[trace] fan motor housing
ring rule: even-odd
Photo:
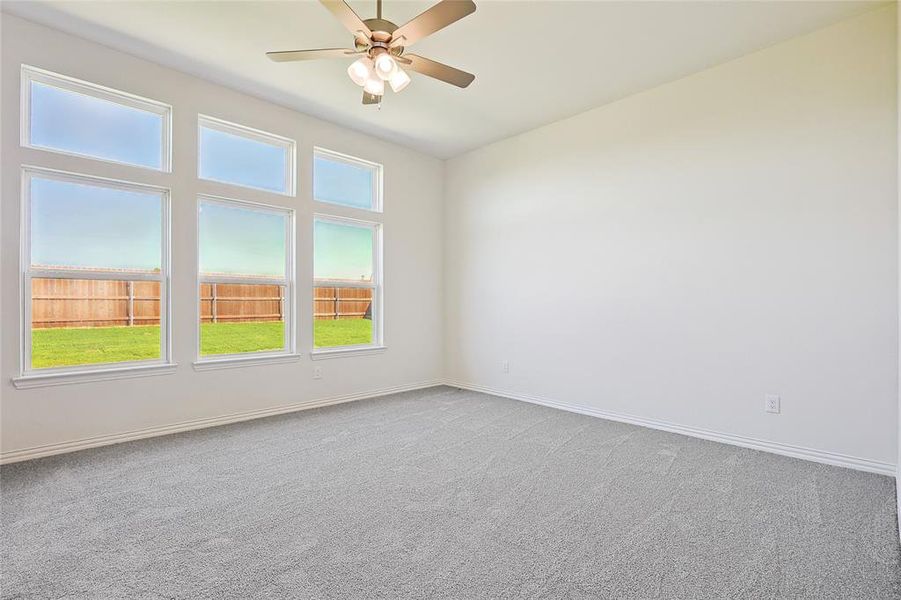
[[[398,29],[397,25],[387,20],[379,18],[371,18],[363,21],[372,33],[371,44],[368,44],[359,38],[355,38],[354,42],[355,46],[358,51],[363,51],[370,45],[384,48],[393,55],[400,55],[403,51],[403,46],[398,46],[391,48],[387,48],[387,45],[391,40],[393,32]]]

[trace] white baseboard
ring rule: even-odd
[[[597,417],[690,436],[703,439],[831,465],[896,477],[896,465],[832,452],[718,432],[659,420],[603,410],[586,406],[566,403],[539,397],[500,390],[474,384],[449,380],[444,380],[446,385],[474,391]]]
[[[124,442],[217,426],[320,407],[338,404],[396,393],[432,387],[444,384],[441,380],[434,380],[364,392],[310,400],[279,406],[236,413],[215,417],[196,419],[173,424],[132,431],[22,449],[0,453],[0,464],[12,463]]]
[[[748,448],[817,462],[896,477],[898,473],[894,464],[876,461],[825,451],[724,433],[652,419],[619,413],[491,388],[474,384],[450,380],[434,380],[370,391],[311,400],[274,407],[193,420],[162,426],[16,450],[0,453],[0,465],[124,442],[211,427],[276,415],[442,385],[446,385],[615,421],[622,422]],[[899,516],[901,514],[901,479],[898,479]]]

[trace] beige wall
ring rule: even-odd
[[[442,374],[441,326],[442,264],[441,208],[443,165],[439,160],[359,134],[89,42],[4,14],[2,20],[2,237],[0,364],[2,403],[2,452],[170,425],[317,399],[389,389],[437,380]],[[171,375],[24,390],[14,390],[9,381],[19,370],[18,261],[19,168],[24,163],[166,186],[172,189],[172,241],[173,347],[178,370]],[[305,354],[299,362],[207,372],[194,372],[195,332],[196,195],[201,191],[288,206],[297,210],[297,278],[298,350]],[[385,340],[389,348],[384,354],[315,362],[324,371],[322,380],[312,380],[311,343],[312,312],[311,167],[313,146],[320,146],[385,164]],[[22,62],[168,103],[174,107],[174,173],[167,174],[24,149],[19,146],[19,69]],[[298,194],[291,198],[250,191],[237,193],[228,186],[198,182],[195,176],[196,119],[199,112],[296,139],[298,143]]]
[[[898,454],[898,230],[895,33],[895,7],[889,6],[563,121],[485,147],[447,162],[445,190],[446,363],[450,380],[518,396],[778,444],[856,460],[879,471],[892,473]],[[782,415],[764,413],[765,393],[782,395]]]

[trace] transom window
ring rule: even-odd
[[[22,144],[26,146],[164,171],[170,171],[170,139],[171,107],[162,103],[32,67],[22,66]]]
[[[198,176],[202,179],[294,196],[295,191],[295,142],[283,137],[205,116],[200,116],[198,124]]]
[[[313,187],[315,201],[377,212],[381,212],[382,170],[381,165],[316,147],[314,154]]]
[[[95,369],[111,363],[122,364],[169,363],[168,308],[168,191],[162,188],[35,168],[25,167],[23,181],[24,290],[30,301],[25,303],[25,327],[23,371],[62,371]]]

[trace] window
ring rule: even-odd
[[[313,177],[314,199],[319,202],[334,204],[377,212],[381,210],[382,167],[380,165],[317,148],[314,152],[314,166]]]
[[[382,228],[380,223],[344,217],[316,215],[314,219],[314,256],[313,335],[314,357],[360,350],[381,349],[383,345],[381,264]],[[314,199],[319,202],[342,206],[363,217],[382,210],[382,166],[377,164],[316,147],[314,151],[313,180]]]
[[[172,372],[169,326],[169,191],[163,188],[23,165],[21,238],[22,318],[20,377],[13,379],[16,388],[128,376],[135,371],[145,374]],[[41,163],[51,152],[169,172],[171,163],[171,107],[162,103],[25,65],[21,72],[21,145],[39,150],[34,159]],[[86,169],[97,163],[85,162]]]
[[[294,341],[292,325],[293,299],[293,210],[235,200],[203,196],[199,200],[199,357],[218,359],[253,356],[260,357],[294,353]]]
[[[294,195],[295,144],[292,140],[209,117],[200,116],[198,132],[199,155],[198,176],[202,179],[237,185],[287,195]]]
[[[112,364],[168,364],[168,192],[161,188],[27,167],[23,179],[24,289],[29,300],[25,304],[24,375],[34,371],[51,372],[97,369]]]
[[[380,272],[381,226],[376,223],[326,216],[316,216],[314,220],[314,349],[373,347],[381,345],[381,283]]]
[[[22,144],[26,146],[164,171],[169,171],[171,106],[31,67],[22,66]]]

